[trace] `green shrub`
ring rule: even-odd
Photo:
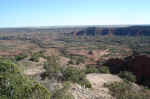
[[[50,99],[50,95],[49,91],[38,83],[29,79],[22,74],[19,69],[17,65],[8,60],[0,59],[0,99]]]
[[[85,72],[86,74],[91,73],[110,73],[109,68],[110,67],[103,66],[98,68],[95,66],[87,66],[85,70]]]
[[[68,63],[70,64],[74,64],[79,65],[80,63],[84,63],[84,59],[87,58],[85,56],[77,55],[74,55],[70,56],[66,56],[71,59],[70,60]]]
[[[15,56],[15,60],[18,61],[19,61],[26,58],[28,56],[25,54],[22,54]]]
[[[57,78],[55,79],[59,78],[60,75],[59,74],[61,73],[61,69],[59,65],[58,60],[59,60],[58,57],[52,55],[52,56],[47,57],[47,62],[44,63],[44,67],[46,75],[51,79],[52,78]]]
[[[90,82],[86,79],[85,78],[79,82],[80,85],[85,87],[86,88],[92,88],[92,86]]]
[[[132,89],[132,84],[131,83],[119,82],[115,82],[111,84],[105,84],[105,87],[108,87],[112,96],[116,97],[116,99],[149,99],[150,98],[148,94],[146,94],[146,92],[144,90],[139,92],[135,91],[135,89]]]
[[[64,77],[65,80],[69,81],[78,82],[84,78],[85,78],[85,73],[81,71],[80,70],[73,67],[69,67],[65,69],[63,73]]]
[[[76,64],[76,61],[72,60],[74,59],[69,59],[71,60],[67,63],[70,64]]]
[[[87,66],[85,70],[85,72],[86,74],[91,73],[99,73],[99,70],[94,66]]]
[[[70,93],[72,92],[69,92],[70,87],[70,83],[69,82],[65,82],[63,88],[60,89],[56,89],[52,96],[51,95],[51,99],[74,99],[74,96]]]
[[[105,66],[103,66],[99,68],[99,72],[102,73],[110,73],[109,67]]]
[[[31,61],[35,62],[39,62],[40,56],[36,54],[33,54],[30,59]]]
[[[126,71],[123,71],[119,73],[119,77],[123,78],[124,79],[132,82],[136,82],[136,76],[134,75],[130,72]]]
[[[86,77],[85,72],[82,71],[73,67],[70,67],[66,68],[63,72],[64,80],[67,81],[71,81],[75,83],[77,83],[83,86],[87,87],[91,87],[90,83],[86,80]]]
[[[77,65],[81,63],[84,63],[84,57],[80,56],[79,55],[76,59],[76,63]]]
[[[38,51],[40,52],[33,53],[31,56],[30,60],[35,62],[39,62],[40,57],[46,58],[43,54],[43,52],[42,51]]]

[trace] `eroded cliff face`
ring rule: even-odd
[[[150,81],[150,57],[146,55],[134,55],[127,57],[124,59],[110,59],[105,62],[105,66],[106,65],[110,67],[110,71],[115,74],[117,74],[121,71],[129,71],[134,73],[132,74],[135,74],[137,78],[137,81],[140,83],[144,83],[148,81]]]
[[[138,81],[140,82],[149,80],[150,82],[150,57],[149,57],[145,55],[138,55],[133,57],[127,60],[129,61],[127,61],[128,63],[127,62],[128,68],[129,70],[136,74],[137,80]]]
[[[150,36],[150,26],[131,26],[129,27],[90,27],[74,33],[75,34],[77,35],[75,36],[80,36],[85,35],[89,36],[104,35],[110,35],[125,36],[138,36],[142,35],[146,36]]]

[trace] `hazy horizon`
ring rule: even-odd
[[[14,26],[10,27],[0,27],[0,29],[4,29],[7,28],[5,29],[9,28],[7,29],[12,28],[63,28],[68,27],[66,28],[71,27],[69,28],[76,27],[122,27],[135,26],[150,26],[150,24],[118,24],[120,25],[116,24],[112,24],[114,25],[62,25],[48,26],[16,26],[12,27]]]

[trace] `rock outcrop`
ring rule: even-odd
[[[150,81],[150,57],[146,55],[132,55],[130,56],[129,56],[124,59],[110,59],[105,62],[105,65],[108,66],[109,66],[111,73],[117,74],[121,71],[127,71],[131,72],[136,75],[137,81],[137,82],[141,83],[145,83]],[[150,86],[149,83],[148,85]]]
[[[109,74],[98,74],[92,73],[94,74],[89,74],[87,75],[87,79],[89,80],[92,85],[92,88],[90,89],[82,87],[79,85],[75,84],[72,86],[72,90],[71,90],[73,95],[75,98],[76,99],[116,99],[110,95],[109,90],[108,88],[104,87],[105,82],[106,83],[109,84],[107,83],[117,82],[121,82],[122,80],[117,76]]]
[[[149,57],[145,55],[136,55],[138,56],[130,57],[126,60],[129,60],[127,62],[128,70],[131,71],[136,74],[137,80],[140,82],[146,81],[150,81],[150,57]]]

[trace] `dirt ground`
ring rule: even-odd
[[[112,99],[112,97],[109,92],[109,89],[105,87],[104,88],[104,84],[108,84],[114,82],[121,82],[122,81],[118,76],[110,74],[98,74],[94,73],[92,74],[88,74],[87,77],[88,81],[89,80],[92,85],[93,90],[91,91],[94,93],[99,96],[106,97],[108,97],[105,99]]]

